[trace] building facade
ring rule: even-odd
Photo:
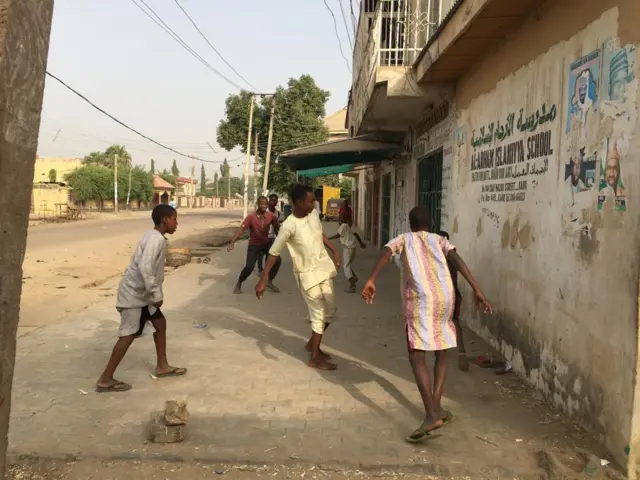
[[[639,96],[636,51],[640,38],[640,3],[636,0],[522,0],[459,0],[454,3],[379,0],[370,11],[362,11],[354,54],[354,74],[347,123],[351,137],[369,134],[394,140],[401,152],[388,160],[358,167],[356,178],[358,206],[355,223],[379,248],[393,236],[408,230],[408,211],[417,204],[430,208],[433,230],[446,230],[499,311],[492,318],[477,313],[466,290],[465,319],[470,327],[497,348],[522,378],[541,392],[546,399],[600,438],[620,463],[626,463],[625,449],[630,446],[629,475],[634,476],[640,443],[640,396],[637,391],[639,267],[634,255],[638,248],[639,195],[634,186],[640,182],[638,119]],[[410,36],[421,30],[421,45]],[[406,18],[396,23],[394,13]]]

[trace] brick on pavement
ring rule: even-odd
[[[271,462],[307,461],[327,464],[425,466],[432,473],[456,475],[474,474],[503,475],[532,472],[536,467],[534,453],[541,448],[566,453],[579,442],[556,415],[535,403],[528,391],[512,376],[498,378],[490,372],[476,368],[466,375],[455,370],[454,352],[445,391],[445,405],[457,415],[457,420],[422,445],[408,445],[402,440],[422,421],[421,403],[408,363],[402,321],[399,315],[398,272],[391,264],[382,275],[376,305],[367,307],[359,296],[343,293],[346,282],[341,274],[336,281],[339,317],[326,335],[326,348],[340,367],[336,372],[320,372],[307,367],[303,346],[310,332],[305,320],[306,308],[294,283],[287,254],[276,281],[282,294],[267,293],[260,303],[251,291],[258,277],[251,275],[241,296],[230,294],[245,257],[244,244],[239,244],[233,253],[217,252],[209,264],[190,265],[169,275],[165,284],[169,358],[173,365],[189,367],[186,378],[151,379],[155,352],[150,335],[135,342],[116,377],[133,384],[132,391],[119,394],[97,394],[91,389],[113,346],[118,318],[111,299],[65,321],[46,326],[20,338],[16,373],[10,443],[10,452],[47,455],[74,454],[108,457],[126,454],[143,457],[171,454],[186,459],[211,459],[223,461]],[[161,411],[167,399],[183,399],[189,402],[189,435],[183,443],[168,445],[146,444],[145,430],[151,411]],[[358,253],[355,268],[365,279],[378,255],[372,248]],[[488,351],[479,339],[469,336],[469,350],[481,353]]]

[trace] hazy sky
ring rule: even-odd
[[[239,152],[225,152],[215,142],[217,125],[223,115],[225,97],[238,91],[200,63],[139,10],[132,0],[56,0],[48,64],[48,70],[116,117],[145,134],[182,152],[209,160],[237,159]],[[327,114],[346,106],[351,76],[340,53],[332,18],[322,0],[179,0],[211,42],[240,74],[262,91],[267,92],[302,74],[311,74],[320,87],[331,91]],[[102,150],[114,143],[124,144],[133,155],[134,163],[148,166],[152,157],[159,168],[168,167],[175,157],[183,174],[188,174],[193,164],[199,179],[200,165],[189,159],[164,151],[111,121],[53,80],[47,77],[38,152],[41,157],[83,157],[91,151]],[[203,40],[173,0],[145,0],[182,39],[216,69],[241,86],[248,88]],[[350,59],[349,44],[340,12],[339,0],[327,0],[336,15],[345,55]],[[220,164],[205,164],[208,176],[212,177]],[[242,171],[238,160],[233,163],[235,176]],[[349,0],[343,0],[345,11],[349,16]],[[205,142],[210,142],[219,153],[214,154]]]

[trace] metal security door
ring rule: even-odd
[[[419,162],[418,169],[418,206],[427,207],[431,215],[431,231],[436,232],[440,230],[441,224],[442,183],[443,150],[441,149],[424,158]]]
[[[382,214],[381,237],[381,245],[385,245],[389,242],[390,238],[391,212],[391,174],[387,174],[383,176],[382,185]]]

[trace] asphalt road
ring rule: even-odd
[[[138,215],[130,218],[99,220],[88,220],[62,224],[41,225],[28,228],[27,252],[44,248],[50,248],[80,242],[88,242],[118,237],[135,233],[139,234],[152,227],[152,223],[149,215],[142,217]],[[207,223],[218,223],[228,221],[241,220],[242,210],[196,210],[192,212],[180,212],[178,219],[179,224],[176,237],[180,236],[181,229],[190,230],[196,226],[203,226]]]

